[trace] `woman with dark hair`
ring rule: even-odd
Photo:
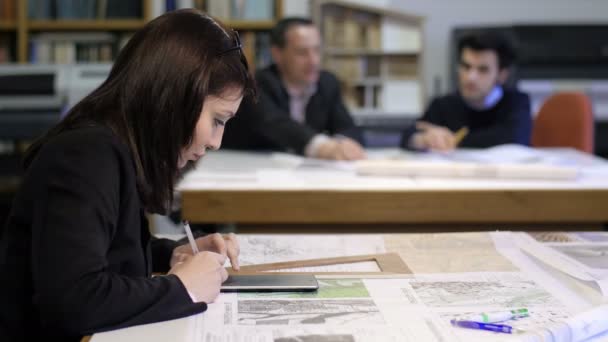
[[[65,119],[32,146],[25,157],[25,175],[0,241],[0,341],[30,340],[39,336],[66,340],[101,331],[177,318],[201,312],[218,296],[220,286],[227,276],[223,265],[227,257],[238,270],[238,244],[234,235],[222,236],[216,234],[197,239],[200,253],[193,255],[189,246],[179,246],[173,241],[151,238],[145,213],[166,213],[172,201],[174,186],[184,168],[204,155],[206,150],[219,148],[225,123],[237,111],[243,96],[255,92],[237,34],[203,13],[193,10],[179,10],[156,18],[136,33],[117,58],[107,80],[72,109]],[[168,272],[165,276],[151,277],[151,272]]]

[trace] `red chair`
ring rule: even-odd
[[[532,132],[531,143],[532,147],[571,147],[589,153],[593,153],[594,145],[594,122],[591,103],[590,99],[584,93],[572,92],[556,93],[547,98],[541,107],[535,119]]]

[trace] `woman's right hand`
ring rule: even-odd
[[[221,285],[227,278],[228,274],[223,266],[227,258],[220,254],[212,252],[201,252],[193,256],[190,256],[178,262],[169,270],[168,274],[174,274],[180,279],[188,292],[194,297],[193,299],[197,302],[211,303],[216,299],[219,294]]]

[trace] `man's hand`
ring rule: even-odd
[[[362,146],[356,141],[347,137],[343,137],[338,139],[339,145],[340,160],[358,160],[366,158],[365,152]]]
[[[316,158],[335,160],[356,160],[365,158],[365,152],[361,145],[357,142],[349,138],[344,137],[342,138],[331,138],[320,145],[317,151]]]
[[[415,124],[418,132],[413,135],[411,139],[411,145],[416,149],[428,149],[440,151],[452,151],[456,146],[456,141],[454,133],[446,127],[435,125],[424,121],[420,121]]]

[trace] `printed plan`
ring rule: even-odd
[[[303,254],[324,257],[333,257],[329,243],[340,247],[332,253],[352,253],[399,252],[416,274],[388,278],[368,276],[355,277],[333,276],[319,276],[320,291],[310,293],[239,293],[221,294],[205,313],[177,320],[97,334],[92,337],[93,342],[122,341],[257,342],[352,342],[375,341],[560,341],[583,340],[591,335],[596,337],[589,341],[605,341],[608,337],[608,301],[601,290],[608,266],[606,262],[608,234],[600,232],[580,233],[522,233],[498,232],[490,233],[362,235],[313,236],[308,240],[281,235],[242,236],[240,241],[257,255],[245,256],[248,262],[273,262]],[[484,312],[501,311],[527,307],[530,316],[505,323],[518,330],[515,335],[452,327],[450,320]],[[424,258],[415,259],[413,254],[426,252],[439,264],[453,265],[451,271],[446,265],[433,268],[441,272],[424,273],[420,266],[432,262]],[[441,251],[460,257],[458,262],[442,257]],[[491,271],[478,267],[485,260],[497,270]],[[565,269],[556,269],[564,260],[571,260]],[[471,268],[467,268],[467,258],[475,259],[470,261]],[[594,294],[589,297],[582,295],[587,292]],[[502,259],[510,261],[508,268]]]
[[[299,294],[294,293],[276,294],[223,294],[207,313],[191,318],[199,328],[196,341],[272,342],[279,341],[463,341],[487,340],[489,332],[454,328],[449,323],[450,319],[471,313],[525,307],[531,311],[531,318],[514,321],[512,326],[525,330],[533,330],[541,326],[562,320],[569,316],[569,311],[559,300],[519,272],[489,273],[428,274],[408,278],[392,279],[349,279],[326,278],[320,280],[320,289],[317,293]],[[505,340],[510,336],[490,333],[494,340]]]

